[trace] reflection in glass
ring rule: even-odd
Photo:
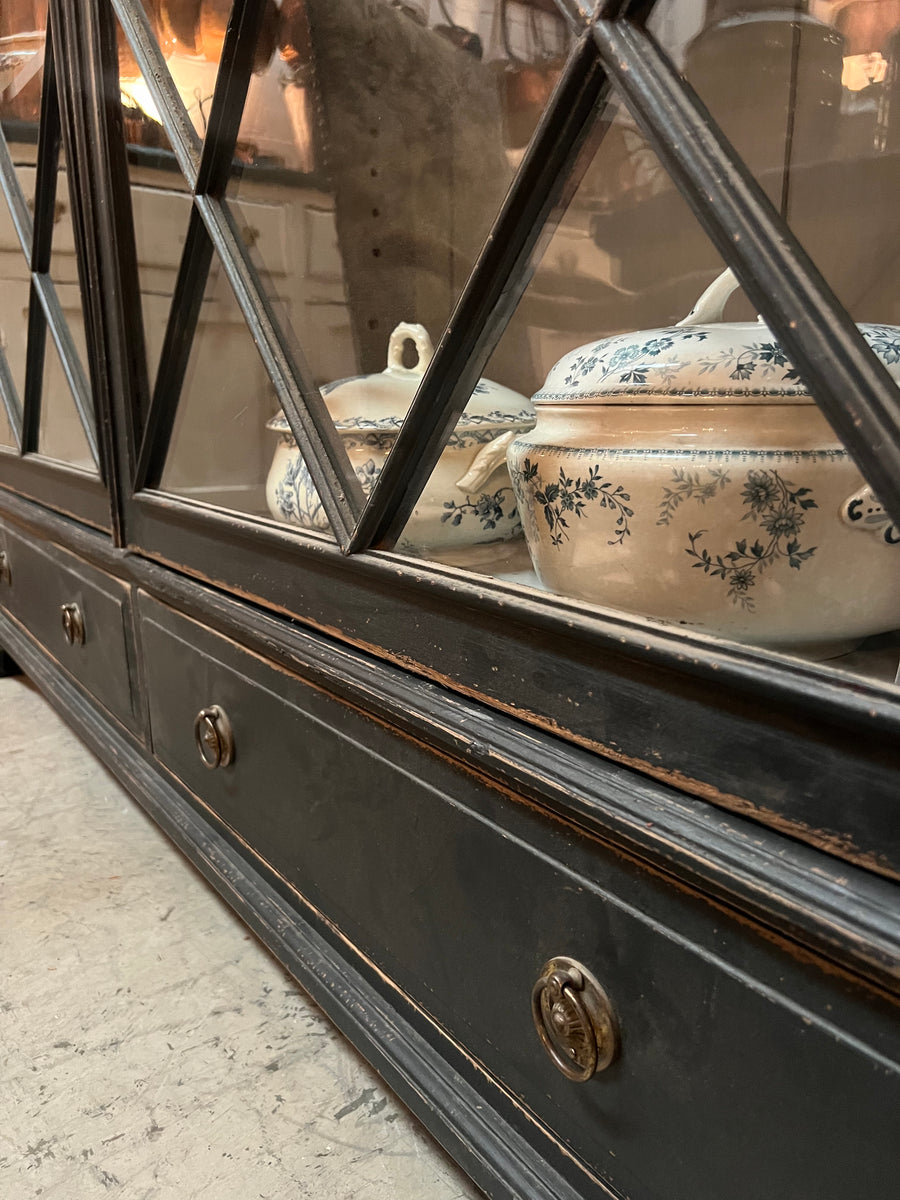
[[[120,88],[128,162],[148,378],[151,389],[155,380],[191,209],[190,193],[178,167],[148,87],[119,26],[118,32]],[[164,47],[171,52],[174,36],[165,35],[165,25],[161,36]]]
[[[725,266],[633,119],[620,107],[486,371],[489,380],[525,397],[539,394],[539,423],[533,436],[519,432],[510,455],[519,508],[543,582],[493,550],[456,561],[583,600],[721,636],[821,658],[842,654],[871,634],[884,650],[900,621],[896,535],[775,339],[726,279],[705,303],[699,324],[678,324]],[[395,328],[421,326],[435,344],[448,321],[569,50],[568,31],[550,6],[509,2],[285,0],[266,9],[239,136],[227,203],[277,316],[300,346],[343,436],[372,439],[370,487],[410,401],[379,408],[380,380],[414,374],[421,359],[416,334],[389,350]],[[820,3],[774,11],[769,4],[675,0],[653,14],[656,33],[814,256],[890,370],[900,365],[893,186],[897,159],[893,4]],[[289,432],[262,429],[277,407],[230,293],[217,273],[211,283],[164,482],[173,491],[264,514],[262,485],[273,451],[291,450]],[[442,504],[450,529],[462,505],[488,514],[490,495],[510,485],[501,460],[495,480]],[[320,527],[321,513],[300,521],[269,497],[269,512],[290,523]],[[406,538],[400,548],[445,559],[442,546]],[[513,428],[484,430],[497,449]],[[863,596],[846,588],[861,577],[870,581]]]
[[[515,434],[533,425],[533,409],[525,397],[494,382],[482,378],[450,438],[407,523],[398,545],[401,552],[435,555],[448,562],[508,564],[522,557],[521,526],[506,466],[506,449]],[[325,387],[326,402],[365,495],[369,494],[390,454],[410,404],[433,354],[433,345],[423,325],[400,324],[390,336],[385,370],[376,374],[354,377]],[[329,526],[321,502],[284,417],[277,418],[268,425],[280,438],[268,480],[267,499],[272,514],[304,528],[325,529]]]
[[[69,192],[67,164],[64,149],[60,147],[56,180],[56,189],[53,216],[52,247],[50,274],[57,286],[78,285],[77,260],[71,198]]]
[[[28,308],[30,287],[28,270],[5,206],[0,202],[0,344],[3,348],[20,402],[24,396]]]
[[[84,392],[88,395],[90,388],[84,319],[65,155],[61,148],[57,173],[50,271],[62,317],[75,348]],[[96,470],[66,375],[51,333],[47,328],[38,450],[41,454],[90,470]],[[22,339],[24,343],[26,325],[23,320]]]
[[[894,0],[811,0],[810,4],[778,5],[720,0],[705,9],[689,0],[677,0],[655,19],[662,41],[851,314],[858,321],[900,323],[900,293],[895,284],[900,235],[895,213],[900,174],[900,113],[897,102],[900,7]]]
[[[278,411],[273,389],[218,258],[211,268],[161,484],[164,490],[251,514],[266,515],[265,480],[273,448],[273,437],[265,423]]]
[[[7,447],[15,447],[15,439],[4,407],[0,403],[0,446]]]
[[[198,133],[205,135],[226,28],[233,0],[140,0],[146,15],[186,109]],[[137,110],[157,126],[161,118],[127,42],[119,31],[119,65],[124,104]],[[128,134],[129,143],[151,146],[158,144],[153,139],[158,132],[151,123],[144,128],[145,141],[132,129]]]
[[[384,376],[393,331],[403,325],[420,326],[431,343],[442,334],[572,45],[567,26],[552,6],[523,5],[512,0],[447,0],[399,5],[383,0],[362,7],[350,0],[285,0],[264,6],[228,193],[229,210],[279,322],[305,359],[344,435],[376,440],[359,468],[369,489],[392,446],[421,376],[411,341],[400,340],[395,376],[411,384],[388,413],[365,389],[356,388],[355,412],[344,411],[348,396],[331,390],[335,381]],[[224,446],[217,410],[232,405],[247,419],[247,395],[271,397],[255,357],[248,355],[232,375],[226,370],[238,342],[251,346],[222,281],[213,284],[217,304],[235,312],[229,351],[218,317],[203,327],[205,369],[194,367],[163,482],[177,492],[265,513],[258,502],[273,455],[291,438],[288,430],[264,427],[273,410],[260,417],[264,467],[252,478],[257,437]],[[514,519],[501,441],[529,409],[520,386],[531,377],[528,341],[523,330],[507,340],[502,364],[509,412],[480,411],[498,387],[484,382],[455,438],[476,453],[495,442],[492,470],[477,481],[464,464],[445,512],[442,500],[436,519],[444,534],[496,541]],[[139,149],[159,149],[159,126],[148,95],[126,48],[120,56],[123,97],[136,118],[128,131],[147,339],[154,365],[165,321],[148,315],[154,294],[167,301],[175,278],[160,257],[180,248],[189,201],[180,184],[144,173]],[[171,1],[145,6],[183,99],[189,101],[188,70],[201,69],[205,56],[175,26],[176,16],[194,31],[207,15],[210,30],[217,9]],[[325,521],[313,491],[309,505],[295,499],[290,512],[270,499],[269,512],[280,520],[320,529]],[[156,226],[140,209],[153,203],[159,207]],[[242,371],[261,381],[245,389]],[[204,455],[188,451],[203,437]]]
[[[264,23],[237,142],[235,173],[229,192],[230,209],[281,324],[292,330],[334,417],[365,489],[370,489],[394,443],[422,375],[423,361],[408,338],[397,370],[384,375],[395,329],[414,325],[436,345],[468,277],[571,48],[568,30],[558,13],[505,0],[395,5],[384,0],[362,7],[348,0],[284,0],[274,26]],[[475,547],[482,560],[520,559],[525,550],[517,532],[513,551],[503,543],[519,529],[503,457],[505,442],[531,410],[521,388],[530,378],[529,344],[522,329],[506,341],[500,364],[503,386],[482,382],[399,544],[405,551],[453,557],[460,547]],[[450,479],[463,446],[486,463],[490,443],[493,466],[485,473],[468,462]],[[290,514],[272,503],[272,515],[310,528],[298,505]],[[382,389],[390,380],[403,386],[386,411]],[[331,385],[370,376],[347,391]]]
[[[25,196],[29,201],[33,201],[37,137],[40,111],[47,11],[47,0],[4,0],[0,7],[0,118]]]
[[[38,448],[40,453],[50,458],[90,471],[96,468],[54,340],[48,331],[46,338]],[[79,312],[77,321],[68,303],[63,300],[64,308],[81,361],[85,361],[86,351],[83,327]],[[78,300],[76,288],[74,299]]]
[[[283,320],[292,324],[319,384],[383,369],[389,335],[401,321],[423,324],[436,344],[477,257],[564,62],[570,36],[560,15],[504,0],[395,5],[384,0],[361,7],[352,0],[284,0],[274,28],[264,25],[238,138],[235,179],[229,193],[235,217]],[[505,363],[509,385],[515,387],[524,346]],[[343,327],[339,339],[321,337],[321,330],[339,324]]]
[[[33,209],[34,203],[35,167],[45,45],[47,5],[43,0],[9,0],[0,7],[0,114],[21,185]],[[38,449],[43,455],[91,470],[96,469],[50,329],[46,330]],[[3,205],[0,214],[0,276],[4,283],[0,308],[0,335],[20,401],[25,397],[30,278],[29,268],[18,241],[8,209]],[[65,156],[60,149],[53,210],[51,274],[64,323],[81,362],[74,367],[84,378],[82,390],[87,393],[85,336]]]

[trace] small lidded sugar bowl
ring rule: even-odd
[[[900,532],[875,498],[771,331],[763,322],[722,322],[723,306],[738,283],[729,270],[711,285],[687,318],[675,326],[613,337],[574,350],[552,368],[544,387],[534,397],[538,423],[512,442],[507,458],[531,556],[542,583],[555,592],[738,640],[823,659],[847,652],[867,636],[900,628]],[[895,378],[900,380],[900,327],[860,324],[861,334]]]
[[[397,548],[415,554],[429,554],[520,538],[521,526],[506,464],[506,449],[514,437],[534,424],[534,408],[526,397],[488,380],[480,380],[422,493]],[[389,341],[387,365],[383,372],[340,380],[322,388],[324,399],[366,495],[370,492],[392,448],[433,353],[432,341],[422,325],[402,323],[393,332]],[[267,504],[274,517],[309,529],[328,530],[328,519],[284,415],[280,414],[266,426],[280,436],[267,482]],[[404,345],[410,340],[415,346],[418,360],[409,368],[403,362]]]

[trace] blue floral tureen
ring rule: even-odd
[[[505,459],[507,447],[516,434],[534,425],[534,408],[526,397],[488,380],[480,380],[407,524],[398,548],[413,553],[425,554],[513,539],[522,533]],[[433,353],[432,341],[422,325],[402,323],[391,333],[386,370],[377,374],[352,377],[324,386],[321,392],[366,495],[371,490],[392,447]],[[267,483],[267,503],[274,518],[310,529],[328,530],[328,519],[284,415],[280,414],[266,426],[280,436]],[[413,367],[403,365],[404,345],[413,342],[418,357]]]
[[[687,318],[676,326],[611,337],[572,351],[553,367],[535,399],[537,425],[516,437],[508,452],[510,472],[532,559],[543,585],[560,593],[731,638],[818,657],[839,656],[867,635],[900,628],[900,535],[819,410],[781,344],[763,322],[726,323],[721,320],[724,303],[738,284],[729,270],[710,287]],[[870,324],[858,328],[896,380],[900,381],[900,327]]]

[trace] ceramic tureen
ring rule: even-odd
[[[617,336],[574,350],[552,368],[543,389],[534,396],[538,424],[512,442],[507,457],[531,556],[542,584],[557,592],[736,639],[819,658],[841,655],[867,635],[900,628],[900,530],[891,522],[812,399],[778,341],[763,322],[723,323],[724,303],[738,284],[729,270],[709,287],[690,315],[676,326]],[[900,327],[860,324],[864,338],[895,378],[900,379]]]
[[[397,548],[412,553],[435,553],[512,539],[522,534],[506,463],[506,450],[513,437],[534,424],[534,410],[528,398],[489,380],[480,380],[409,520]],[[424,326],[402,323],[390,336],[386,369],[381,373],[342,380],[323,387],[322,393],[364,491],[369,494],[392,447],[434,350]],[[277,519],[313,529],[328,530],[326,514],[283,414],[270,420],[267,427],[280,435],[267,483],[267,504]],[[403,352],[406,341],[414,342],[418,358],[413,367],[403,365]]]

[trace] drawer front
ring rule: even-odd
[[[490,788],[484,781],[350,707],[141,595],[141,634],[148,677],[152,737],[155,755],[516,1096],[536,1131],[549,1128],[592,1171],[632,1200],[759,1200],[759,1196],[886,1197],[891,1194],[900,1090],[890,1047],[898,1031],[872,997],[794,960],[756,932],[565,825]],[[551,1064],[532,1025],[531,990],[545,961],[564,954],[586,964],[605,987],[621,1024],[621,1052],[611,1066],[586,1083],[570,1082]],[[233,734],[234,761],[213,771],[204,766],[194,737],[197,712],[214,704],[227,714]],[[852,1019],[853,1039],[840,1031]]]
[[[5,548],[7,568],[5,579],[0,583],[0,604],[42,644],[46,651],[116,717],[135,733],[138,728],[131,684],[130,621],[129,588],[78,557],[51,544],[28,542],[8,528],[0,529],[0,548]],[[69,619],[71,642],[66,636],[63,609],[76,610]]]

